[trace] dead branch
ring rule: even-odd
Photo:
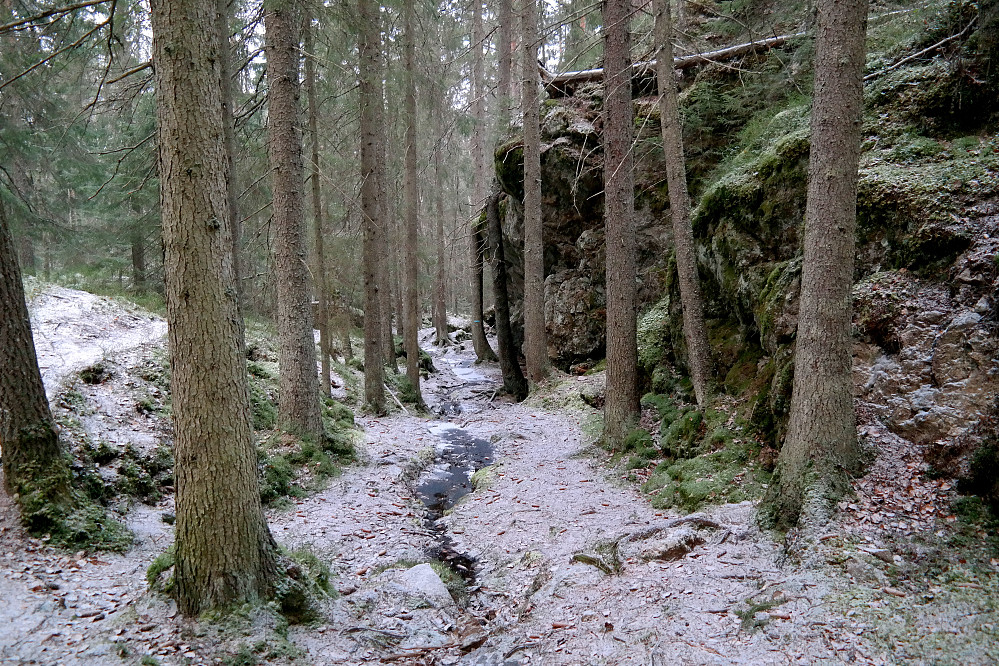
[[[673,61],[675,69],[684,69],[703,64],[708,64],[778,47],[795,38],[805,36],[804,31],[736,45],[713,51],[677,57]],[[571,96],[579,85],[589,82],[603,81],[603,69],[592,69],[583,71],[563,73],[553,77],[545,85],[550,96],[555,98]],[[656,61],[638,61],[632,65],[632,78],[654,80]]]
[[[947,44],[952,41],[960,38],[970,30],[977,20],[977,15],[962,31],[954,35],[947,37],[933,45],[902,59],[891,66],[865,76],[864,81],[866,82],[898,68],[905,64],[914,60]]]
[[[0,33],[16,30],[56,15],[61,15],[55,20],[59,20],[65,15],[81,9],[105,4],[111,0],[90,0],[66,6],[49,9],[27,18],[17,20],[0,26]]]

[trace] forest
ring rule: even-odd
[[[997,664],[999,653],[999,0],[213,0],[0,0],[0,663],[88,665],[404,664],[434,666],[745,664]]]

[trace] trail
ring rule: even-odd
[[[593,409],[565,407],[580,390],[599,391],[603,376],[561,377],[522,405],[498,397],[499,371],[493,364],[476,365],[468,345],[432,351],[438,369],[423,386],[433,416],[358,417],[365,434],[360,459],[326,488],[282,510],[268,510],[269,527],[281,546],[306,549],[332,565],[338,597],[324,602],[319,623],[281,629],[270,614],[250,612],[242,624],[182,621],[172,602],[148,593],[143,573],[172,540],[172,529],[162,518],[173,510],[171,496],[154,506],[135,505],[126,516],[139,541],[125,555],[56,552],[22,534],[11,500],[0,493],[0,663],[133,664],[148,655],[162,664],[213,664],[243,653],[260,663],[317,664],[548,665],[787,664],[990,663],[996,612],[981,602],[996,585],[996,577],[963,572],[952,587],[909,577],[905,568],[928,556],[872,540],[868,533],[839,520],[816,544],[779,543],[756,527],[751,502],[713,507],[693,516],[654,511],[639,489],[606,463],[606,453],[591,446]],[[60,382],[114,348],[114,362],[135,363],[163,342],[154,340],[162,322],[82,293],[64,290],[34,303],[47,366],[46,382]],[[167,437],[163,417],[144,424],[130,410],[127,372],[90,397],[101,408],[87,419],[106,438]],[[451,596],[421,563],[442,560],[463,577],[451,580]]]

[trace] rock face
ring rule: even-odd
[[[542,200],[545,244],[545,298],[549,356],[554,364],[564,369],[576,361],[603,357],[605,326],[603,200],[603,158],[599,128],[598,87],[591,86],[577,97],[545,103],[542,120]],[[666,267],[671,240],[664,208],[665,186],[659,183],[662,157],[658,123],[646,123],[638,133],[636,153],[636,222],[639,252],[639,289],[641,302],[655,302],[662,295],[662,274]],[[508,195],[503,211],[506,258],[510,264],[512,318],[518,337],[522,336],[523,260],[523,144],[519,138],[500,146],[495,153],[496,174],[503,191]],[[648,101],[636,101],[636,113],[647,114],[651,108]]]
[[[867,110],[882,114],[865,141],[860,174],[854,322],[856,395],[876,418],[899,435],[917,442],[931,442],[960,434],[989,406],[999,371],[997,333],[997,253],[999,249],[999,205],[991,203],[999,193],[999,163],[988,140],[973,138],[982,148],[947,151],[946,126],[909,127],[886,124],[883,113],[909,102],[903,73],[874,83]],[[756,115],[754,131],[707,168],[702,160],[691,167],[694,231],[715,364],[725,392],[746,397],[745,415],[763,441],[776,445],[782,440],[790,402],[801,268],[799,243],[804,216],[808,156],[808,101],[790,101],[767,117]],[[588,86],[572,97],[545,102],[542,119],[543,208],[546,276],[545,295],[550,358],[559,367],[604,355],[605,315],[600,86]],[[675,284],[657,109],[653,98],[636,99],[636,209],[639,255],[640,360],[653,392],[669,392],[668,366],[684,370],[685,356],[678,288]],[[506,197],[504,225],[506,255],[511,262],[513,314],[520,321],[522,292],[522,143],[516,138],[495,150],[496,173]],[[689,115],[726,85],[717,73],[690,82],[680,99]]]

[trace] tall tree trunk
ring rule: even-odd
[[[8,224],[2,198],[0,198],[0,340],[4,341],[0,346],[0,437],[5,488],[8,494],[15,498],[20,508],[22,524],[34,535],[58,531],[62,522],[73,510],[72,477],[47,400],[37,360],[16,249]]]
[[[472,133],[472,160],[475,172],[472,210],[481,210],[485,197],[485,107],[484,103],[485,85],[484,65],[482,55],[483,40],[481,0],[475,0],[472,5],[472,118],[475,124]],[[472,271],[472,346],[479,361],[496,361],[496,355],[486,338],[485,323],[482,316],[483,304],[482,282],[483,278],[483,266],[482,255],[485,244],[485,222],[477,215],[471,222],[470,246]]]
[[[419,203],[417,152],[416,61],[414,22],[414,3],[408,1],[404,6],[404,30],[405,34],[404,55],[406,74],[405,95],[406,131],[405,173],[404,182],[405,214],[405,287],[404,310],[405,314],[404,343],[406,354],[407,377],[416,396],[416,402],[422,406],[423,400],[420,388],[420,353],[418,335],[420,324],[420,306],[417,287],[418,275],[417,261],[419,221],[418,217]]]
[[[604,6],[605,38],[604,67],[604,153],[606,260],[606,343],[607,351],[606,396],[604,415],[604,437],[610,443],[615,444],[622,441],[629,430],[636,426],[640,412],[637,382],[636,248],[634,212],[633,161],[631,151],[633,113],[631,93],[630,19],[632,0],[606,0]]]
[[[857,470],[859,457],[853,401],[851,342],[851,294],[855,247],[856,204],[862,116],[867,0],[831,0],[818,4],[815,83],[811,124],[811,139],[800,303],[795,354],[795,369],[788,431],[778,462],[776,478],[764,500],[778,527],[825,522],[831,513],[833,501],[849,488],[846,473]]]
[[[675,249],[683,315],[683,325],[689,368],[697,402],[703,408],[707,403],[712,373],[710,351],[704,319],[702,298],[698,278],[690,209],[690,201],[687,188],[681,123],[678,106],[678,94],[673,68],[672,28],[670,19],[669,0],[655,0],[655,28],[658,47],[657,64],[657,79],[659,83],[661,124]],[[684,0],[677,0],[681,6]]]
[[[146,272],[145,249],[141,229],[136,227],[131,230],[130,238],[131,242],[131,257],[133,280],[133,286],[136,291],[143,292],[146,288]]]
[[[483,282],[484,278],[483,263],[485,224],[480,215],[471,220],[470,243],[472,286],[472,313],[471,336],[478,362],[487,361],[496,361],[497,357],[487,341],[484,328],[483,298]]]
[[[444,183],[444,177],[442,163],[442,147],[438,145],[434,155],[435,186],[434,193],[436,215],[435,226],[435,239],[437,264],[435,274],[433,316],[433,322],[436,334],[435,345],[444,346],[450,342],[447,320],[446,293],[446,266],[444,224],[444,197],[443,193]],[[441,110],[443,102],[438,100],[435,104],[435,115],[438,121],[438,126],[442,126],[442,115]]]
[[[380,251],[379,278],[381,282],[381,332],[383,364],[395,374],[399,372],[395,348],[395,341],[393,327],[393,309],[402,317],[397,307],[393,307],[393,296],[398,294],[398,288],[393,289],[393,268],[396,243],[396,216],[394,190],[393,195],[389,197],[389,188],[387,164],[387,113],[383,110],[383,119],[378,128],[380,157],[377,179],[379,184],[378,193],[382,224],[379,231]]]
[[[499,0],[498,19],[498,50],[497,75],[498,79],[497,100],[499,125],[497,133],[501,136],[508,131],[512,106],[513,46],[515,28],[514,21],[513,0]]]
[[[371,0],[357,0],[361,25],[359,60],[361,155],[361,197],[363,233],[364,313],[364,354],[365,402],[375,414],[385,413],[384,377],[381,334],[381,301],[379,271],[381,250],[379,234],[382,223],[379,199],[378,166],[383,159],[378,138],[378,128],[383,118],[383,102],[380,61],[381,47],[379,5]]]
[[[313,37],[314,33],[311,14],[304,21],[304,33],[305,63],[309,120],[309,131],[311,143],[311,182],[315,259],[315,288],[318,305],[317,311],[322,373],[320,388],[326,396],[332,397],[331,370],[330,358],[332,354],[330,333],[329,298],[324,241],[325,236],[321,189],[321,173],[319,160],[318,105],[315,46]]]
[[[268,68],[268,127],[270,162],[273,181],[273,216],[275,232],[275,266],[278,302],[279,365],[280,371],[278,424],[282,429],[318,441],[322,435],[322,427],[311,305],[308,289],[307,249],[304,210],[304,178],[300,106],[299,59],[300,12],[297,0],[269,0],[265,8],[265,46]]]
[[[226,200],[226,162],[220,91],[219,41],[216,37],[214,4],[187,0],[152,0],[152,16],[159,147],[160,201],[163,230],[166,300],[171,358],[176,494],[175,595],[180,611],[188,617],[225,604],[254,600],[270,593],[277,575],[277,549],[265,522],[259,495],[245,362],[239,342],[239,320]]]
[[[474,124],[472,140],[474,171],[473,210],[481,210],[484,202],[486,169],[484,144],[485,136],[485,123],[484,100],[485,89],[484,78],[482,8],[481,0],[476,0],[472,5],[472,44],[473,50],[472,115]],[[486,339],[483,317],[483,269],[484,223],[479,216],[471,220],[470,246],[472,275],[472,313],[471,334],[474,348],[478,361],[494,361],[498,359]]]
[[[534,0],[524,0],[521,14],[523,48],[522,59],[522,99],[524,139],[524,349],[528,378],[535,383],[541,383],[550,372],[545,321],[544,286],[545,278],[543,232],[541,209],[541,177],[539,91],[537,12]]]
[[[233,109],[234,99],[232,81],[233,76],[232,67],[233,58],[229,38],[230,32],[231,0],[217,0],[216,27],[218,38],[220,42],[220,73],[225,151],[227,162],[226,190],[232,239],[233,268],[235,277],[235,286],[241,312],[243,308],[242,273],[241,226],[236,179],[235,156],[236,151],[235,124]],[[241,346],[245,346],[245,332],[241,324]]]
[[[499,359],[505,390],[519,401],[525,399],[529,393],[527,381],[520,367],[510,319],[507,269],[499,209],[500,194],[497,189],[486,201],[486,213],[496,306],[497,347],[499,352]]]

